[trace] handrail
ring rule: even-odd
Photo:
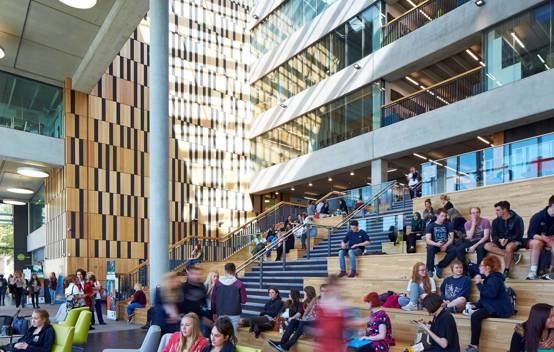
[[[317,204],[325,200],[333,195],[344,195],[344,192],[336,191],[331,191],[319,199],[315,201],[315,204]]]
[[[437,87],[445,84],[478,71],[483,67],[479,66],[465,72],[452,77],[440,82],[434,84],[428,87],[422,89],[403,97],[381,106],[382,109],[386,108],[408,99],[412,97],[420,94],[426,91],[428,91]]]
[[[432,0],[427,0],[419,4],[415,7],[414,7],[397,17],[393,19],[387,23],[382,26],[382,28],[385,28],[403,18],[412,12],[417,10],[431,1]]]
[[[258,260],[269,250],[271,250],[278,246],[278,244],[283,243],[288,237],[292,235],[300,228],[307,225],[303,224],[299,224],[292,229],[286,232],[284,236],[270,245],[270,246],[262,249],[248,260],[242,264],[236,269],[236,274],[243,270],[249,265]],[[395,181],[390,181],[388,185],[374,195],[365,203],[360,207],[356,209],[352,212],[343,218],[340,223],[332,227],[328,226],[324,226],[315,224],[309,224],[312,226],[327,228],[339,228],[368,206],[371,204],[383,194],[398,183]]]

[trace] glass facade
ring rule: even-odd
[[[5,127],[42,135],[59,138],[63,137],[63,119],[62,88],[53,86],[0,71],[0,127]]]
[[[337,0],[287,0],[252,29],[251,40],[252,51],[257,56],[261,56],[276,46],[294,32],[320,14]]]
[[[554,133],[522,140],[500,146],[488,148],[478,151],[450,157],[445,159],[428,162],[421,165],[422,185],[422,192],[423,196],[463,190],[526,179],[544,176],[554,175]]]
[[[251,154],[255,169],[268,167],[329,146],[370,131],[378,126],[380,122],[381,90],[381,84],[377,82],[361,88],[354,92],[338,99],[269,131],[251,140]]]
[[[554,1],[547,1],[545,4],[514,17],[494,27],[485,33],[485,49],[487,85],[487,89],[492,89],[514,81],[519,80],[554,67]]]
[[[361,59],[378,49],[380,45],[380,9],[378,3],[371,6],[336,29],[315,43],[270,72],[253,84],[251,98],[254,109],[254,116],[258,115],[281,102],[295,95]]]
[[[44,193],[44,186],[42,186],[40,190],[37,192],[35,194],[28,204],[29,214],[29,233],[30,233],[41,227],[45,222],[45,216]]]

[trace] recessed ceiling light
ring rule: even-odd
[[[329,182],[332,182],[333,180],[330,176],[328,179]]]
[[[279,192],[277,191],[276,190],[275,195],[279,195]]]
[[[428,159],[426,157],[416,153],[413,153],[413,155],[421,159],[426,160]]]
[[[311,183],[309,183],[308,186],[311,187],[314,185]]]
[[[16,205],[25,205],[26,203],[21,201],[13,200],[3,200],[4,205],[5,204]]]
[[[399,169],[394,168],[396,169],[391,169],[386,172],[389,173],[397,171]]]
[[[354,65],[353,63],[353,67],[357,70],[358,70],[362,67],[358,64],[356,62]]]
[[[5,53],[4,49],[0,46],[0,59],[4,58],[5,57]]]
[[[12,193],[21,194],[32,194],[35,192],[29,189],[23,188],[19,188],[15,187],[13,188],[8,188],[7,191]]]
[[[355,174],[352,170],[350,173],[350,176],[354,176]]]
[[[68,6],[79,9],[89,9],[95,6],[97,2],[97,0],[58,0],[62,3]]]
[[[485,0],[476,0],[475,3],[476,6],[480,7],[484,5],[485,4]]]
[[[269,199],[265,199],[264,201],[265,203],[269,203],[271,201]]]
[[[48,173],[40,169],[32,167],[21,167],[17,169],[17,173],[24,176],[39,178],[44,178],[49,177]]]
[[[291,191],[295,191],[295,188],[293,187],[291,187]]]

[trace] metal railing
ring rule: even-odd
[[[414,93],[382,106],[382,127],[422,114],[481,93],[483,90],[482,67],[480,66],[446,80],[420,90]]]
[[[382,40],[381,47],[385,46],[412,32],[439,17],[453,10],[469,0],[427,0],[390,21],[382,27]]]
[[[333,232],[346,224],[355,217],[362,216],[366,216],[369,214],[378,214],[383,208],[384,204],[387,204],[386,208],[390,208],[394,200],[394,190],[400,186],[395,180],[372,187],[372,195],[359,207],[355,209],[350,213],[344,216],[340,222],[334,226],[326,226],[315,224],[300,224],[283,234],[278,240],[254,254],[251,258],[239,266],[236,270],[237,274],[259,261],[259,285],[263,288],[263,272],[264,260],[268,251],[274,250],[282,244],[281,249],[282,269],[286,271],[286,241],[290,236],[294,236],[297,232],[302,230],[307,226],[313,226],[317,228],[324,228],[328,230],[328,255],[331,256],[331,237]],[[307,236],[307,248],[306,257],[310,259],[310,236]],[[385,202],[380,201],[385,198]]]

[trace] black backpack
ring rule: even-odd
[[[514,290],[510,287],[506,287],[506,292],[510,300],[511,305],[512,305],[514,313],[514,316],[517,312],[516,305],[516,298],[517,296]]]
[[[0,315],[0,333],[3,335],[11,335],[12,333],[12,328],[13,316],[4,315]]]
[[[406,236],[406,241],[407,253],[416,253],[416,247],[417,237],[416,233],[411,233]]]

